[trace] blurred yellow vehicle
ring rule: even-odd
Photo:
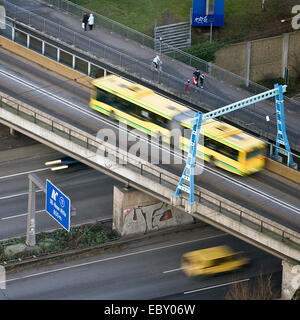
[[[194,251],[186,253],[182,256],[181,262],[181,266],[186,275],[190,277],[194,276],[203,275],[213,274],[235,270],[249,263],[249,259],[244,256],[241,252],[236,252],[227,246],[218,246],[215,247],[199,250]]]
[[[90,101],[90,107],[99,112],[108,116],[117,121],[125,123],[129,126],[143,132],[147,135],[157,137],[161,136],[163,142],[173,145],[172,129],[176,128],[181,130],[181,136],[178,147],[188,153],[190,143],[190,139],[189,135],[185,136],[184,130],[187,129],[190,134],[192,129],[191,120],[196,115],[194,111],[145,87],[114,75],[108,75],[108,76],[96,79],[92,81]],[[241,176],[253,174],[263,169],[265,164],[266,143],[225,122],[210,119],[204,122],[201,126],[201,132],[204,136],[204,149],[199,144],[197,152],[197,157],[214,165],[228,171]]]

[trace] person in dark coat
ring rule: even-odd
[[[193,84],[197,85],[198,86],[200,74],[200,70],[198,68],[194,71],[193,76],[194,76],[193,80]]]
[[[82,21],[82,25],[85,31],[87,31],[87,26],[89,17],[87,13],[84,13],[83,16]]]

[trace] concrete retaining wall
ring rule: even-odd
[[[300,184],[300,172],[283,165],[278,162],[268,158],[266,158],[266,163],[265,168],[270,171],[276,174],[284,177],[292,181]]]
[[[300,71],[299,68],[300,58],[299,54],[300,50],[300,31],[279,36],[256,40],[250,41],[250,45],[246,42],[227,46],[217,51],[216,54],[215,64],[240,76],[247,78],[247,68],[250,67],[249,72],[249,80],[256,82],[256,81],[268,78],[275,78],[284,77],[284,70],[286,66],[289,70],[291,76],[299,76]],[[247,44],[250,51],[250,66],[247,65]]]

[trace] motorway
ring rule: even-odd
[[[128,243],[123,249],[66,263],[34,268],[6,275],[6,289],[0,291],[0,300],[17,300],[21,299],[32,300],[72,299],[93,300],[145,300],[149,299],[174,300],[218,300],[229,299],[227,295],[233,284],[248,285],[256,285],[260,276],[271,277],[273,292],[278,298],[281,284],[281,264],[280,260],[246,243],[208,225],[201,224],[189,230],[157,236],[137,242]],[[28,190],[28,173],[35,173],[44,181],[47,177],[70,196],[77,211],[76,216],[71,216],[71,225],[112,218],[112,189],[118,182],[103,174],[85,166],[80,166],[58,171],[51,171],[43,164],[47,161],[61,158],[62,154],[48,148],[36,145],[37,154],[30,153],[26,148],[22,148],[22,159],[8,159],[0,164],[0,231],[1,239],[24,235],[26,228],[27,194]],[[182,254],[188,251],[226,244],[238,251],[243,251],[250,260],[250,264],[238,271],[211,277],[203,277],[195,279],[186,277],[180,268],[180,259]],[[43,195],[38,192],[37,232],[49,231],[60,227],[44,212]]]
[[[48,179],[60,188],[67,195],[71,198],[72,206],[76,208],[76,214],[71,217],[72,226],[85,223],[108,219],[112,219],[113,197],[113,186],[119,183],[111,178],[84,165],[72,167],[67,170],[51,171],[44,163],[51,160],[60,159],[63,155],[53,150],[51,154],[47,149],[42,149],[38,155],[28,155],[23,159],[0,163],[0,240],[26,235],[26,229],[28,198],[28,190],[29,186],[28,173],[35,173],[43,182]],[[60,226],[45,212],[45,195],[39,189],[36,194],[36,232],[53,230]]]
[[[0,82],[0,90],[13,96],[44,111],[56,116],[83,130],[96,134],[99,129],[108,126],[113,129],[111,124],[98,113],[88,108],[89,89],[71,81],[58,76],[54,73],[44,69],[6,52],[1,49],[0,54],[1,61],[0,66],[0,72],[2,76]],[[242,178],[226,172],[206,166],[204,172],[196,178],[196,183],[218,194],[284,225],[296,231],[300,231],[300,186],[267,171],[263,171],[250,177]],[[177,174],[181,175],[181,170],[169,167],[170,170],[177,170]]]
[[[148,300],[152,299],[185,300],[224,300],[233,283],[241,283],[254,284],[260,275],[267,276],[271,275],[271,280],[274,294],[280,290],[281,280],[281,264],[280,260],[248,244],[209,226],[200,226],[196,229],[159,236],[129,244],[122,251],[116,251],[69,262],[36,268],[7,275],[6,280],[6,289],[0,291],[0,299],[16,299],[37,300],[41,299],[54,300],[70,300],[74,299],[87,300]],[[184,252],[223,244],[226,244],[237,250],[242,250],[251,259],[251,263],[238,271],[222,275],[201,277],[195,279],[187,277],[180,268],[180,258]]]

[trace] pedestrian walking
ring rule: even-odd
[[[190,90],[190,80],[188,79],[185,83],[184,91],[187,92],[191,91]]]
[[[87,13],[85,13],[83,14],[82,23],[82,27],[86,32],[87,30],[87,26],[89,17]]]
[[[88,19],[88,21],[89,29],[92,30],[93,29],[94,21],[94,17],[92,13],[91,13]]]
[[[193,72],[193,84],[197,86],[198,86],[199,83],[200,71],[198,68]]]
[[[201,76],[199,77],[200,81],[200,87],[203,88],[204,82],[204,74],[203,73],[199,75]]]

